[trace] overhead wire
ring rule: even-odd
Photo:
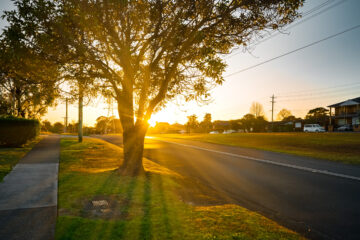
[[[299,51],[312,46],[320,43],[338,36],[343,34],[354,30],[360,27],[360,24],[359,24],[352,27],[337,33],[321,39],[311,43],[298,48],[293,50],[277,56],[264,61],[251,66],[245,68],[227,75],[223,77],[226,78],[241,73],[254,68],[265,64],[283,57]]]
[[[317,90],[319,91],[313,90],[300,94],[296,94],[283,96],[281,95],[277,95],[278,98],[284,99],[303,97],[310,96],[314,94],[321,95],[328,94],[334,92],[342,92],[352,90],[359,90],[360,92],[360,82],[358,82],[347,86],[341,87],[333,88],[322,90]]]
[[[343,0],[339,2],[338,2],[319,12],[304,19],[300,20],[297,22],[295,22],[288,27],[284,29],[285,31],[302,24],[307,21],[330,10],[331,9],[338,6],[343,3],[347,1],[348,0]],[[274,30],[270,33],[265,35],[270,35],[267,37],[256,41],[249,46],[250,48],[258,45],[282,33],[276,30]],[[303,16],[304,17],[310,14],[315,11],[319,10],[324,7],[325,7],[329,4],[330,4],[335,1],[333,0],[329,0],[317,6],[304,13]],[[237,52],[224,58],[229,59],[241,53],[242,52]],[[260,36],[260,37],[264,36],[264,35]]]

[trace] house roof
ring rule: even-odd
[[[356,97],[358,98],[349,99],[345,101],[340,102],[335,104],[330,105],[327,107],[332,107],[347,106],[355,105],[360,104],[360,97]]]

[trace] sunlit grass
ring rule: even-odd
[[[1,148],[0,149],[0,182],[4,180],[3,179],[12,169],[18,162],[21,158],[25,156],[25,154],[31,150],[42,138],[43,137],[39,137],[27,143],[21,147]]]
[[[236,205],[196,206],[187,204],[178,194],[180,189],[188,188],[189,184],[184,186],[182,178],[179,174],[149,160],[144,160],[144,166],[148,172],[145,176],[135,177],[120,176],[116,170],[108,170],[116,167],[121,163],[122,153],[121,148],[98,139],[85,138],[83,143],[77,143],[76,139],[64,138],[61,142],[61,159],[60,163],[58,208],[59,212],[56,228],[56,239],[195,239],[297,239],[302,238],[297,234],[284,228],[272,221]],[[88,207],[91,200],[108,200],[111,210],[103,214],[94,214]]]
[[[223,134],[169,134],[157,135],[161,137],[180,138],[234,146],[279,152],[324,159],[352,164],[360,164],[360,134],[354,133],[296,133],[245,133]]]

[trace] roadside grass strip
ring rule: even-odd
[[[117,169],[122,161],[122,149],[99,139],[86,138],[83,143],[78,143],[76,139],[70,138],[62,138],[61,143],[58,202],[58,217],[56,227],[56,239],[198,239],[299,239],[304,239],[300,235],[279,225],[275,222],[264,217],[259,214],[233,204],[220,204],[212,205],[205,202],[201,204],[189,204],[180,194],[185,188],[196,197],[196,184],[191,184],[191,179],[184,180],[183,176],[152,161],[144,158],[144,165],[147,172],[144,176],[132,177],[119,175]]]
[[[4,177],[9,173],[18,162],[19,160],[25,156],[25,154],[29,152],[42,138],[43,137],[37,137],[37,138],[29,142],[23,146],[21,147],[14,147],[0,148],[0,182],[2,182]]]
[[[221,134],[169,134],[153,135],[158,137],[185,139],[206,142],[239,147],[250,148],[269,151],[278,152],[303,156],[323,159],[350,164],[360,165],[360,134],[356,133],[312,133],[294,132],[292,133],[243,133]]]

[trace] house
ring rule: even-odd
[[[351,99],[328,106],[330,109],[330,125],[332,125],[336,127],[342,126],[347,124],[352,125],[354,130],[356,131],[360,131],[360,97],[355,98]]]

